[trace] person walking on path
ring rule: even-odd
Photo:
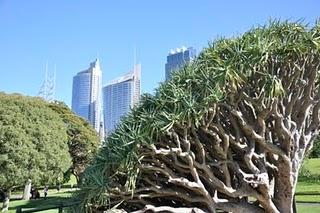
[[[59,183],[57,183],[56,188],[58,192],[60,192],[61,186],[61,184]]]
[[[35,189],[32,185],[30,192],[31,196],[31,199],[35,199]]]
[[[48,186],[45,186],[44,189],[44,199],[46,199],[48,194]]]

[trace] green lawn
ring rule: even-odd
[[[11,200],[10,202],[9,209],[9,213],[15,213],[18,206],[23,208],[23,210],[46,207],[53,207],[58,205],[62,203],[60,202],[67,203],[72,201],[71,199],[72,193],[75,189],[66,188],[62,188],[59,193],[56,189],[49,189],[48,194],[48,198],[46,199],[43,198],[43,189],[39,187],[39,191],[41,195],[41,198],[36,200],[31,200],[27,201],[23,200]],[[22,196],[23,191],[13,191],[12,196],[17,198]],[[76,186],[76,180],[74,176],[72,175],[70,181],[66,184]],[[41,211],[41,213],[58,213],[58,209],[53,209],[51,210]]]
[[[78,185],[77,184],[76,178],[73,174],[72,176],[71,174],[69,182],[67,183],[73,185],[74,186]]]
[[[317,159],[309,159],[305,162],[305,166],[310,172],[310,173],[313,177],[311,181],[303,179],[303,181],[300,180],[297,185],[296,192],[299,195],[296,195],[296,201],[305,202],[320,202],[320,195],[300,195],[303,193],[304,194],[320,193],[320,181],[317,177],[317,175],[320,176],[320,158],[315,158]],[[320,212],[320,205],[312,205],[304,204],[300,203],[298,206],[299,212]]]
[[[306,166],[309,170],[311,174],[320,175],[320,158],[310,158],[312,159],[308,159],[305,163]]]
[[[297,208],[299,213],[319,213],[320,211],[320,205],[301,204],[297,204]]]
[[[308,182],[298,182],[296,190],[296,193],[311,193],[313,192],[318,193],[316,192],[320,193],[320,183]]]
[[[9,209],[9,213],[15,213],[18,206],[22,207],[23,209],[24,210],[43,207],[53,207],[59,205],[61,202],[66,203],[70,202],[71,200],[72,191],[63,191],[61,192],[52,192],[47,195],[49,195],[47,199],[42,198],[35,200],[31,200],[27,201],[23,200],[14,200],[10,202]],[[49,213],[58,212],[58,208],[54,210],[41,211],[44,212]]]
[[[296,195],[296,201],[305,202],[319,202],[320,204],[320,195]]]
[[[28,201],[18,200],[11,201],[10,204],[9,213],[15,213],[18,206],[20,206],[24,209],[30,209],[34,208],[55,206],[60,204],[62,202],[67,203],[65,202],[70,202],[72,193],[69,189],[62,189],[59,193],[54,189],[50,189],[48,195],[48,199],[44,200],[43,198],[38,200],[32,200]],[[299,181],[297,185],[296,193],[320,193],[320,180],[312,181]],[[316,213],[320,212],[320,205],[316,204],[312,204],[298,203],[297,206],[299,213]],[[307,169],[309,170],[312,175],[320,175],[320,159],[309,159],[305,164]],[[320,195],[296,195],[296,200],[302,202],[320,202]],[[54,209],[52,210],[42,211],[42,213],[57,213],[59,209]],[[74,177],[72,177],[68,184],[76,185],[76,181]],[[17,193],[12,193],[20,196],[22,192],[15,192]]]

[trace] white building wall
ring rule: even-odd
[[[126,115],[134,105],[138,103],[140,99],[140,89],[141,85],[140,81],[141,77],[141,64],[136,64],[133,71],[123,76],[112,81],[103,88],[103,105],[104,117],[105,135],[110,134],[115,128],[117,124],[118,124],[122,117]]]

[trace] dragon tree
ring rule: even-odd
[[[319,131],[320,92],[319,88],[320,56],[320,26],[317,22],[312,28],[301,23],[273,21],[267,25],[254,28],[238,37],[218,39],[201,52],[197,59],[174,74],[171,80],[162,84],[153,95],[144,95],[140,103],[125,117],[112,134],[108,137],[92,165],[86,170],[84,181],[78,195],[82,202],[81,210],[97,212],[109,209],[118,209],[124,212],[214,212],[218,211],[233,212],[295,212],[294,195],[300,167],[304,158],[308,154]]]

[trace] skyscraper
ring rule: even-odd
[[[90,63],[90,67],[88,69],[78,73],[77,75],[73,77],[72,105],[72,110],[78,115],[82,117],[88,121],[94,128],[98,133],[100,129],[101,113],[101,87],[102,73],[98,58],[94,62]]]
[[[113,80],[104,87],[103,88],[103,98],[105,133],[108,134],[113,131],[115,127],[121,118],[123,116],[128,113],[133,106],[139,102],[140,96],[140,90],[141,68],[141,64],[136,64],[133,71],[123,76]]]
[[[168,56],[167,57],[167,61],[165,65],[165,77],[166,81],[171,79],[172,73],[173,72],[177,70],[187,63],[195,59],[196,55],[196,50],[192,47],[187,48],[185,47],[181,47],[183,48],[178,48],[175,50],[171,50]]]

